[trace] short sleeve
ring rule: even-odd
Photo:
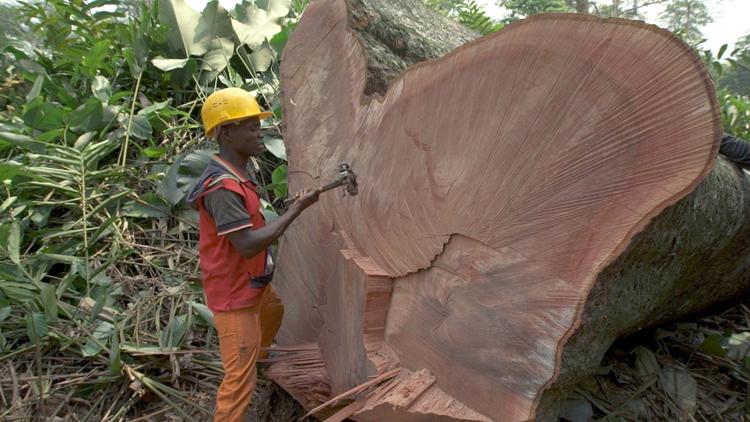
[[[246,228],[252,227],[250,216],[244,204],[243,198],[238,194],[226,189],[218,189],[205,195],[203,199],[206,210],[213,219],[217,229],[217,235],[225,235],[232,232]]]
[[[720,153],[739,167],[743,169],[750,169],[750,142],[728,134],[724,134],[722,138],[720,149]]]

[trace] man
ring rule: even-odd
[[[720,148],[720,153],[739,167],[746,170],[750,170],[750,143],[745,140],[727,133],[724,133],[722,137]]]
[[[248,169],[248,158],[262,154],[264,147],[260,120],[270,117],[271,113],[262,112],[256,100],[247,92],[237,87],[217,91],[207,98],[201,110],[201,115],[206,135],[217,140],[220,148],[188,196],[188,201],[200,214],[200,263],[207,306],[212,310],[219,337],[220,354],[225,375],[217,394],[214,421],[243,421],[256,384],[256,360],[265,356],[261,349],[269,347],[280,326],[284,308],[270,285],[273,272],[273,262],[268,249],[302,211],[317,201],[319,190],[298,193],[286,213],[271,223],[265,225],[256,184]]]

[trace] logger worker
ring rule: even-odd
[[[199,212],[199,251],[203,285],[207,305],[214,314],[214,321],[219,337],[220,354],[225,374],[217,394],[214,421],[243,421],[257,382],[256,361],[266,356],[260,349],[270,346],[280,326],[283,313],[283,306],[270,285],[273,272],[273,261],[268,249],[302,211],[317,201],[319,194],[317,190],[300,192],[284,214],[270,224],[265,224],[254,177],[248,169],[249,159],[262,153],[265,148],[261,131],[261,120],[270,117],[271,113],[262,111],[254,97],[240,88],[227,88],[215,92],[207,98],[201,110],[201,115],[206,136],[219,142],[219,154],[215,155],[189,194],[187,202]]]
[[[723,134],[719,152],[740,168],[746,170],[750,170],[750,142],[727,133]]]

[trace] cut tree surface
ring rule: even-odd
[[[633,255],[634,238],[662,211],[690,193],[712,168],[721,131],[713,86],[698,57],[670,33],[638,22],[573,15],[544,15],[510,25],[498,33],[473,41],[442,57],[411,66],[395,79],[380,74],[386,56],[372,39],[380,37],[393,48],[422,45],[410,36],[402,42],[371,30],[382,17],[364,1],[318,0],[310,5],[285,49],[282,64],[283,101],[292,190],[315,185],[334,175],[338,161],[348,160],[357,174],[361,193],[353,198],[327,193],[284,234],[275,282],[287,309],[279,339],[281,355],[267,373],[310,410],[340,394],[347,399],[331,420],[522,420],[552,416],[568,384],[593,369],[612,340],[654,321],[695,311],[713,302],[691,298],[688,287],[675,288],[676,270],[661,283],[658,263],[628,275],[623,257]],[[746,205],[745,180],[723,162],[714,178],[739,192],[723,196]],[[618,287],[635,285],[649,279],[642,291],[655,296],[638,307],[638,294],[616,296]],[[636,315],[605,322],[609,305],[634,310]],[[408,23],[420,6],[410,0],[396,16]],[[661,239],[654,253],[666,255],[682,240]],[[379,384],[363,385],[395,369],[401,372]],[[729,237],[748,229],[735,221]],[[745,281],[732,294],[748,288]],[[568,352],[582,349],[581,358]]]

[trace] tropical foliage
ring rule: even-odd
[[[212,331],[212,316],[203,303],[197,276],[195,213],[182,204],[187,189],[206,164],[212,147],[201,137],[197,111],[204,97],[217,87],[240,86],[256,93],[264,106],[278,113],[264,129],[269,153],[255,162],[270,189],[263,194],[269,216],[286,193],[285,149],[281,140],[278,73],[279,55],[306,2],[289,0],[245,1],[229,12],[212,0],[200,14],[180,0],[152,2],[51,0],[2,6],[6,13],[0,47],[2,77],[0,137],[2,197],[0,208],[0,356],[3,378],[26,379],[0,413],[0,420],[8,416],[63,415],[66,404],[72,413],[110,419],[146,412],[142,395],[156,395],[182,418],[204,420],[211,415],[201,384],[217,385],[221,372]],[[52,382],[62,377],[73,377],[72,383]],[[71,397],[86,397],[91,400],[70,401]]]

